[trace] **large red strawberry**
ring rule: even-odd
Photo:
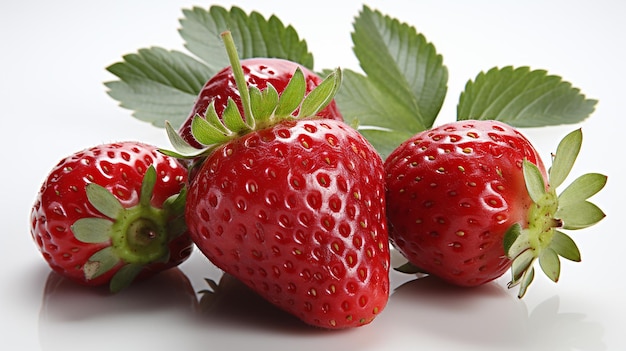
[[[144,277],[177,265],[189,257],[192,246],[184,221],[185,187],[188,172],[174,158],[161,154],[154,146],[137,142],[121,142],[95,146],[73,154],[62,160],[54,167],[41,187],[31,212],[31,234],[43,256],[53,270],[79,283],[93,286],[109,284],[112,291],[118,291],[127,286],[138,275]]]
[[[561,144],[554,160],[549,180],[540,157],[527,138],[508,125],[495,121],[457,121],[419,133],[405,142],[390,154],[385,163],[387,187],[387,212],[392,243],[408,258],[411,266],[460,286],[474,286],[486,283],[502,275],[513,264],[512,287],[521,282],[520,297],[524,294],[534,275],[532,264],[538,257],[542,268],[553,281],[558,280],[560,267],[558,255],[576,261],[581,258],[575,244],[561,229],[576,229],[594,224],[605,215],[585,200],[603,187],[606,177],[597,174],[583,176],[577,187],[565,189],[561,198],[557,198],[556,189],[568,174],[580,147],[579,132],[570,134]],[[582,207],[595,209],[582,216],[575,209]]]
[[[193,119],[196,115],[205,116],[207,109],[212,105],[218,115],[221,116],[228,103],[229,98],[233,99],[242,114],[243,112],[240,96],[231,67],[227,66],[207,81],[199,94],[189,116],[179,129],[179,134],[191,145],[198,148],[203,146],[192,136],[191,125]],[[312,71],[292,61],[276,58],[251,58],[240,61],[247,84],[262,90],[271,84],[279,94],[283,92],[298,67],[304,73],[307,93],[321,83],[322,79]],[[344,120],[333,100],[323,109],[319,111],[318,115],[324,118],[339,120]]]
[[[341,121],[312,117],[331,100],[339,84],[339,71],[329,77],[305,97],[304,74],[298,69],[280,97],[272,87],[261,91],[254,87],[249,90],[239,80],[244,105],[249,103],[245,118],[237,113],[204,119],[197,116],[192,127],[194,137],[206,146],[206,159],[191,182],[187,199],[186,217],[192,239],[204,254],[217,266],[240,280],[273,304],[289,312],[309,324],[330,329],[360,326],[370,323],[385,307],[389,293],[389,250],[385,211],[383,168],[382,160],[371,145],[355,130]],[[173,143],[180,150],[194,150],[186,146],[169,127]],[[232,49],[230,55],[236,76],[242,76]],[[198,157],[193,151],[189,157]]]

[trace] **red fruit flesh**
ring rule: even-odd
[[[221,147],[208,157],[190,185],[186,216],[192,238],[203,253],[220,268],[236,277],[272,303],[298,317],[309,324],[326,328],[343,328],[368,324],[385,307],[389,292],[389,249],[386,223],[382,161],[373,148],[354,130],[342,122],[322,119],[295,121],[284,121],[272,127],[250,133]]]
[[[296,69],[300,66],[305,76],[307,93],[322,82],[322,78],[306,68],[288,60],[272,58],[254,58],[241,60],[241,63],[248,86],[264,89],[270,84],[276,89],[279,94],[284,90]],[[193,136],[191,132],[191,123],[195,115],[205,116],[206,111],[210,103],[214,101],[216,112],[220,117],[230,97],[235,101],[241,113],[243,113],[239,91],[236,85],[230,65],[219,72],[207,82],[199,94],[190,114],[179,130],[181,137],[191,145],[198,148],[203,147]],[[335,120],[344,120],[333,100],[328,106],[319,112],[318,116]]]
[[[86,184],[97,183],[107,189],[117,198],[125,209],[138,204],[143,177],[150,164],[155,166],[157,174],[151,205],[156,208],[161,208],[166,199],[180,192],[187,179],[187,172],[175,159],[161,154],[156,147],[136,142],[123,142],[96,146],[74,154],[60,161],[53,169],[41,187],[31,212],[31,235],[41,252],[44,258],[53,270],[79,283],[94,286],[108,283],[113,275],[119,270],[121,264],[94,279],[86,279],[83,267],[90,257],[98,251],[111,245],[111,242],[89,243],[79,241],[72,231],[71,227],[78,219],[91,217],[109,219],[90,204],[86,194]],[[180,235],[169,242],[169,259],[165,262],[156,262],[145,266],[142,277],[177,265],[187,259],[191,253],[192,243],[188,235]]]
[[[522,169],[522,163],[524,159],[536,164],[546,179],[545,170],[541,160],[534,148],[526,138],[508,125],[494,121],[462,121],[444,125],[418,134],[405,142],[389,156],[385,164],[387,187],[388,218],[392,243],[413,264],[425,271],[456,285],[467,286],[481,285],[502,275],[510,266],[511,262],[505,255],[503,241],[504,233],[515,223],[527,226],[528,211],[532,201],[527,192]]]

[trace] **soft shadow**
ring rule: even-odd
[[[395,322],[406,330],[412,330],[417,341],[422,337],[441,339],[447,343],[463,345],[495,346],[508,347],[520,342],[524,330],[527,313],[525,305],[494,282],[473,288],[463,288],[453,286],[433,277],[424,277],[409,281],[400,286],[392,293],[386,313],[393,317]]]
[[[526,340],[529,347],[536,349],[543,349],[555,351],[588,350],[598,351],[607,350],[606,345],[603,340],[604,334],[604,326],[598,322],[588,321],[586,315],[582,313],[567,313],[559,312],[560,306],[560,299],[557,294],[536,306],[530,313],[528,317],[528,324]]]
[[[421,336],[435,337],[450,344],[500,349],[568,351],[579,350],[606,350],[602,339],[604,332],[602,324],[588,321],[583,313],[559,313],[559,296],[554,296],[542,302],[529,312],[524,301],[517,298],[515,294],[496,283],[491,283],[475,288],[461,288],[452,286],[432,277],[425,277],[406,282],[393,292],[386,312],[395,319],[394,322],[404,326],[404,331],[414,330],[416,343]]]
[[[89,345],[90,350],[107,350],[131,347],[135,344],[147,349],[149,345],[161,346],[168,343],[177,344],[179,340],[167,336],[167,330],[171,328],[170,323],[191,323],[191,316],[196,313],[198,307],[196,295],[186,276],[176,267],[146,279],[133,283],[130,287],[116,294],[109,293],[106,288],[96,288],[79,285],[53,272],[49,274],[45,285],[39,317],[39,339],[42,350],[71,350],[78,345]]]
[[[285,350],[292,349],[301,351],[327,349],[357,349],[385,342],[376,336],[375,327],[371,325],[355,328],[340,330],[330,330],[308,325],[296,317],[270,303],[233,276],[225,273],[215,281],[212,288],[207,283],[207,289],[199,294],[199,304],[201,312],[199,319],[199,326],[207,331],[206,340],[211,342],[213,346],[225,347],[232,350],[250,348],[253,344],[255,350]]]
[[[230,274],[225,273],[217,280],[212,280],[213,286],[207,283],[206,289],[199,292],[199,306],[202,313],[201,318],[207,323],[218,323],[222,326],[235,326],[239,328],[259,328],[276,331],[283,331],[299,333],[308,333],[320,331],[307,325],[295,317],[271,304]]]

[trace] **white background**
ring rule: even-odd
[[[197,252],[179,269],[112,297],[80,289],[60,280],[55,289],[44,290],[47,279],[52,286],[55,280],[29,235],[29,211],[41,182],[57,161],[75,151],[103,142],[134,139],[169,147],[164,131],[136,120],[107,95],[103,82],[114,78],[104,70],[123,55],[148,46],[185,50],[177,31],[182,8],[238,5],[248,12],[255,9],[267,17],[274,13],[286,24],[293,24],[316,58],[316,69],[340,67],[359,69],[349,40],[352,20],[363,4],[358,1],[198,1],[32,1],[3,1],[0,5],[0,96],[2,120],[0,188],[3,202],[0,241],[0,342],[24,350],[82,350],[89,344],[96,349],[209,350],[227,346],[233,349],[344,349],[385,350],[398,348],[476,350],[498,349],[569,350],[626,350],[624,331],[626,310],[621,261],[626,243],[621,224],[624,194],[623,161],[626,55],[624,42],[626,3],[618,1],[367,1],[370,6],[414,26],[434,43],[449,70],[449,92],[437,124],[454,120],[457,98],[467,80],[494,66],[528,66],[562,76],[600,103],[592,116],[582,124],[585,141],[573,176],[592,171],[609,175],[608,186],[592,200],[606,211],[608,217],[595,227],[572,234],[582,251],[583,263],[565,263],[558,285],[539,275],[522,301],[506,289],[507,275],[477,290],[460,290],[442,286],[428,279],[414,280],[392,273],[394,288],[387,309],[370,326],[342,332],[323,332],[304,327],[247,295],[243,301],[228,297],[217,311],[202,314],[194,311],[195,292],[205,287],[203,278],[219,279],[219,273]],[[579,125],[523,130],[546,160],[555,149],[557,141]],[[156,291],[165,281],[168,289]]]

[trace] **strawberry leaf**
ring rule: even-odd
[[[388,148],[396,146],[406,139],[406,134],[411,135],[431,127],[440,110],[447,91],[447,82],[448,74],[441,55],[437,54],[435,47],[411,26],[364,6],[355,20],[352,36],[355,54],[365,75],[354,73],[346,74],[344,85],[336,97],[336,101],[346,120],[358,120],[359,129],[382,154],[386,156]]]
[[[177,124],[182,123],[192,106],[197,94],[212,74],[204,64],[178,51],[170,51],[156,47],[147,49],[140,49],[137,53],[125,55],[122,62],[115,63],[106,69],[120,79],[103,83],[107,86],[109,96],[120,102],[120,106],[132,110],[133,117],[162,128],[165,119]]]
[[[233,7],[229,10],[219,6],[212,6],[208,10],[196,7],[190,10],[183,10],[184,17],[180,20],[181,26],[179,33],[185,41],[185,46],[196,58],[184,52],[156,47],[145,48],[124,56],[122,60],[105,68],[119,79],[105,82],[109,96],[120,103],[121,107],[131,110],[133,117],[159,127],[164,127],[166,121],[178,126],[186,119],[196,98],[206,81],[221,69],[229,65],[219,34],[227,29],[232,32],[235,41],[240,49],[240,58],[265,57],[282,58],[297,62],[309,68],[313,67],[313,56],[308,50],[306,42],[300,39],[293,27],[284,25],[275,15],[267,19],[254,11],[248,15],[239,8]]]
[[[271,57],[282,58],[297,62],[312,70],[314,62],[313,56],[308,50],[306,42],[299,37],[295,29],[291,26],[285,26],[274,14],[267,19],[259,13],[254,11],[248,15],[241,8],[234,6],[229,10],[215,4],[208,9],[197,7],[183,10],[184,17],[180,21],[181,27],[178,32],[185,41],[185,46],[188,50],[206,63],[213,73],[229,65],[229,60],[224,50],[220,35],[224,31],[229,30],[238,46],[239,58],[264,57]]]
[[[382,91],[364,75],[351,70],[344,69],[342,85],[336,95],[335,100],[343,115],[346,122],[358,129],[384,158],[403,141],[409,138],[417,131],[425,128],[416,116],[414,111],[408,110],[404,106],[388,103],[386,94]]]
[[[585,97],[580,91],[569,83],[554,75],[549,75],[543,70],[532,70],[528,67],[514,68],[510,66],[502,68],[493,68],[486,72],[481,72],[474,80],[467,83],[457,106],[457,120],[464,120],[474,119],[483,120],[499,120],[516,127],[537,127],[553,125],[578,123],[585,119],[594,111],[597,101]]]

